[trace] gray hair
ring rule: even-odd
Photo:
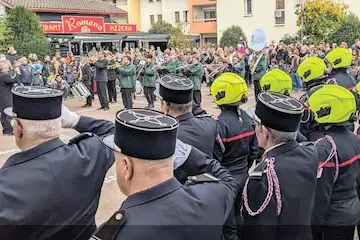
[[[62,122],[61,124],[61,118],[55,118],[57,119],[47,120],[29,120],[19,119],[20,122],[22,126],[27,137],[39,139],[48,138],[52,138],[59,137],[60,135]]]
[[[175,112],[180,113],[178,114],[183,114],[189,112],[193,111],[192,110],[192,102],[187,103],[185,104],[181,104],[171,103],[167,102],[168,107]]]
[[[297,132],[285,132],[276,130],[269,128],[268,127],[269,133],[270,138],[275,145],[278,144],[286,142],[293,140],[295,140],[297,136]]]

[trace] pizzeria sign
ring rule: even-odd
[[[40,22],[42,29],[44,33],[132,33],[136,32],[136,25],[134,24],[105,23],[103,17],[94,17],[88,16],[90,17],[78,16],[62,16],[62,22]]]

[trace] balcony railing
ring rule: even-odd
[[[205,16],[201,15],[197,16],[195,16],[193,17],[193,21],[194,23],[201,22],[216,22],[217,20],[217,18],[216,17],[212,18],[205,18]]]

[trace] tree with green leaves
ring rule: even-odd
[[[237,47],[238,42],[239,42],[242,36],[246,43],[246,37],[241,27],[236,25],[234,25],[224,30],[224,32],[223,32],[220,40],[220,44],[222,47],[226,46],[230,46]]]
[[[349,47],[350,46],[355,43],[356,39],[359,39],[360,35],[360,19],[355,15],[351,13],[351,14],[347,15],[338,30],[333,33],[329,41],[340,44],[342,42],[347,43]]]
[[[165,21],[159,21],[155,23],[151,26],[151,27],[148,32],[150,33],[159,34],[171,34],[171,33],[173,30],[173,26],[172,24]]]
[[[306,0],[302,8],[301,5],[297,5],[295,13],[298,15],[297,24],[301,28],[302,34],[308,43],[316,44],[321,42],[325,42],[329,41],[332,35],[341,25],[347,14],[348,5],[337,1],[331,0]]]
[[[16,6],[11,8],[9,12],[5,21],[6,33],[5,37],[5,41],[8,46],[13,46],[17,51],[19,55],[27,55],[30,53],[35,53],[41,57],[50,53],[51,49],[50,44],[42,30],[40,23],[40,19],[37,15],[26,8],[22,6]]]
[[[191,40],[190,36],[185,35],[183,30],[183,26],[181,25],[176,25],[178,26],[174,26],[170,34],[170,38],[169,43],[170,41],[170,46],[176,48],[183,50],[191,47]]]

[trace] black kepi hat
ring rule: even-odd
[[[301,117],[304,110],[303,104],[294,98],[282,94],[270,92],[263,92],[258,95],[258,101],[256,106],[255,113],[257,117],[261,122],[261,124],[272,129],[285,132],[296,132],[299,126]]]
[[[103,140],[106,145],[114,150],[131,157],[147,160],[158,160],[165,159],[174,155],[176,142],[177,129],[179,124],[177,119],[154,110],[139,109],[133,108],[135,109],[121,110],[116,114],[115,127],[115,134],[107,137]]]
[[[160,84],[159,88],[159,92],[157,95],[162,99],[167,102],[178,104],[186,104],[192,101],[192,96],[193,82],[189,79],[185,77],[174,75],[165,75],[160,79],[159,84]]]
[[[4,111],[6,115],[17,118],[21,119],[30,120],[49,120],[59,118],[61,115],[62,100],[63,92],[59,90],[38,86],[17,86],[13,88],[12,87],[13,106],[5,109]]]

